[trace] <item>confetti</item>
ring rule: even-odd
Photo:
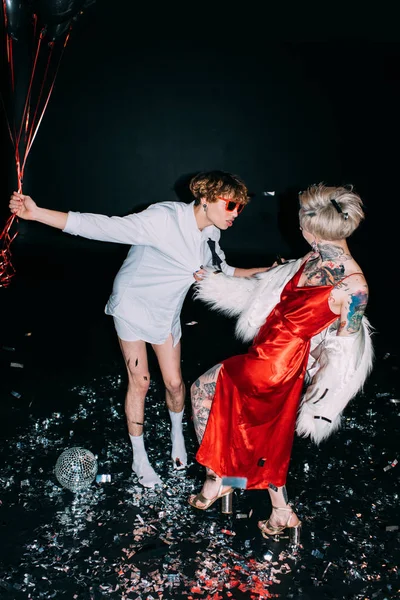
[[[387,471],[394,467],[398,464],[398,460],[396,459],[383,468],[384,471]]]
[[[96,476],[96,482],[98,483],[102,483],[107,482],[107,483],[111,482],[111,474],[99,474],[97,475]]]
[[[106,597],[124,600],[221,600],[239,597],[249,600],[265,600],[271,598],[324,597],[321,586],[326,586],[331,597],[373,598],[375,591],[389,599],[392,582],[396,577],[395,540],[399,527],[396,523],[396,494],[391,477],[376,474],[381,455],[391,455],[390,470],[398,463],[393,454],[383,447],[387,440],[376,424],[377,389],[365,390],[366,395],[349,406],[341,429],[328,445],[316,447],[299,440],[291,462],[289,498],[303,523],[304,548],[290,549],[287,529],[278,539],[265,540],[260,534],[256,522],[269,517],[270,506],[268,490],[249,490],[237,485],[232,515],[221,515],[219,502],[207,511],[197,511],[187,504],[188,495],[201,488],[204,475],[201,466],[188,473],[173,470],[170,460],[170,425],[166,416],[164,388],[157,380],[151,381],[146,412],[146,437],[150,459],[165,484],[157,491],[141,487],[131,471],[131,449],[125,436],[124,395],[120,371],[112,366],[111,371],[65,391],[68,402],[49,405],[49,411],[38,416],[27,415],[25,428],[14,435],[10,434],[0,450],[2,463],[1,486],[2,534],[0,596],[50,599],[54,597]],[[78,494],[73,494],[59,485],[54,475],[54,462],[62,451],[72,445],[92,448],[99,465],[98,483]],[[187,418],[184,431],[189,455],[194,456],[197,446]],[[18,561],[11,561],[16,538],[22,548]],[[384,432],[388,424],[382,416],[380,422]],[[393,398],[391,390],[384,398]]]

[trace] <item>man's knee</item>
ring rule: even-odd
[[[178,376],[174,377],[172,377],[165,381],[164,380],[165,386],[166,388],[171,395],[177,395],[183,392],[184,388],[184,383],[182,378]]]
[[[149,373],[139,374],[137,373],[133,374],[130,372],[128,372],[129,376],[128,381],[128,389],[134,391],[143,395],[144,397],[147,393],[149,388],[150,382],[150,377]]]

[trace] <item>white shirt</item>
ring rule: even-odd
[[[226,275],[232,276],[235,268],[226,264],[224,254],[219,246],[220,230],[212,224],[200,231],[195,218],[194,203],[186,204],[178,202],[161,202],[153,205],[139,213],[121,217],[74,212],[69,212],[64,232],[91,239],[132,245],[114,281],[112,293],[105,308],[106,313],[123,322],[134,338],[156,344],[164,343],[171,332],[175,346],[181,337],[180,313],[187,291],[194,282],[193,273],[202,267],[212,266],[212,255],[207,242],[209,238],[215,241],[215,249],[222,261],[220,268]]]

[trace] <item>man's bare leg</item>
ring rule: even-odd
[[[168,408],[171,421],[171,440],[172,444],[171,457],[174,468],[181,469],[187,466],[187,454],[183,435],[182,422],[186,389],[182,378],[181,367],[181,348],[180,341],[174,348],[171,334],[164,344],[154,344],[153,348],[157,357],[166,390],[166,403]]]
[[[145,449],[143,436],[144,414],[145,399],[150,383],[150,377],[148,367],[146,344],[144,341],[138,341],[130,342],[119,339],[120,346],[124,357],[128,375],[128,387],[125,400],[125,408],[128,430],[133,450],[133,456],[132,469],[143,486],[152,488],[157,484],[161,484],[162,482],[151,466]]]

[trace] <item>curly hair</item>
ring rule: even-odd
[[[299,216],[300,226],[306,231],[323,240],[333,241],[349,237],[357,228],[365,217],[361,198],[353,190],[353,186],[333,187],[327,187],[322,182],[311,186],[299,194],[300,206]]]
[[[238,202],[245,204],[249,202],[248,190],[243,181],[236,175],[227,172],[215,170],[217,171],[203,172],[198,174],[191,179],[190,184],[190,189],[195,199],[195,206],[200,203],[201,198],[205,198],[210,202],[217,202],[217,196],[221,194],[226,194],[231,195],[232,199]]]

